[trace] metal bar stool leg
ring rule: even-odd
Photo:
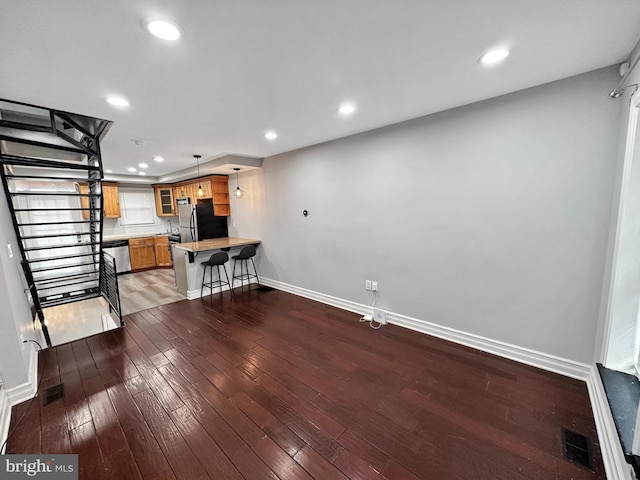
[[[226,266],[224,265],[223,264],[223,268],[227,282],[227,283],[225,284],[230,285],[229,280],[229,278],[226,270]],[[235,295],[233,290],[234,289],[230,288],[230,291],[233,297]]]
[[[235,279],[235,275],[236,265],[237,260],[234,259],[233,269],[232,274],[231,283],[231,287],[233,290],[233,283]]]
[[[251,258],[252,266],[253,264],[254,271],[256,278],[258,286],[260,287],[260,284],[259,279],[253,258]]]
[[[207,265],[204,265],[203,268],[203,273],[201,291],[201,299],[203,295],[203,292],[205,284],[205,277],[206,273]]]

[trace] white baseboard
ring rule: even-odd
[[[12,406],[21,403],[34,397],[37,392],[38,384],[38,352],[30,342],[30,356],[29,371],[28,375],[29,381],[15,387],[5,390],[4,387],[0,390],[0,445],[3,445],[8,436],[11,418],[11,414]]]
[[[636,478],[630,465],[626,463],[625,459],[604,389],[597,367],[593,365],[590,370],[587,385],[597,431],[600,442],[600,447],[607,478],[619,480],[635,480]]]
[[[37,391],[38,385],[38,353],[33,344],[30,343],[30,360],[28,377],[28,381],[20,385],[6,390],[6,394],[11,407],[34,397]]]
[[[188,300],[191,300],[201,298],[201,289],[195,290],[188,290],[186,295]],[[213,295],[220,294],[220,288],[215,286],[214,290]],[[247,286],[247,283],[252,284],[257,283],[255,279],[250,279],[249,283],[245,280],[244,285]],[[230,287],[227,285],[222,286],[222,292],[230,290]],[[204,292],[204,296],[210,295],[210,290],[205,287]],[[240,282],[235,282],[236,288],[239,288]]]
[[[6,392],[3,387],[0,391],[0,445],[4,445],[4,443],[7,439],[9,430],[11,415],[11,406],[7,397]],[[4,453],[4,451],[0,451],[0,454]]]
[[[474,348],[479,350],[523,363],[549,371],[585,381],[589,378],[590,367],[586,364],[529,349],[439,325],[423,320],[410,317],[389,311],[387,318],[388,323],[393,324]],[[261,278],[261,283],[278,289],[363,315],[373,313],[370,306],[331,296],[278,281],[266,278]]]

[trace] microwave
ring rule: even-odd
[[[184,198],[178,198],[176,199],[176,203],[178,206],[190,204],[190,198],[188,197]]]

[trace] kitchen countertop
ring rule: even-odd
[[[126,240],[130,239],[150,237],[165,237],[170,235],[170,233],[159,233],[151,234],[153,233],[139,234],[124,235],[108,236],[103,236],[103,242],[112,241]]]
[[[223,238],[209,239],[198,242],[192,242],[176,244],[172,244],[175,248],[179,248],[191,252],[200,252],[210,250],[214,250],[254,244],[260,244],[262,240],[233,237],[221,237]]]

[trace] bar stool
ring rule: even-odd
[[[203,274],[201,292],[201,297],[202,297],[205,286],[210,289],[210,295],[212,295],[214,287],[220,287],[220,293],[222,293],[222,285],[230,285],[225,264],[229,259],[227,252],[220,251],[212,254],[208,261],[202,262],[203,267]],[[207,267],[211,267],[210,276],[210,282],[205,283],[205,279]],[[227,282],[221,280],[220,272],[219,268],[222,264]],[[218,280],[213,281],[213,269],[214,265],[217,268]]]
[[[241,287],[243,287],[245,278],[249,282],[251,278],[256,278],[258,285],[260,285],[256,267],[253,258],[256,253],[256,249],[255,245],[247,245],[242,248],[238,255],[231,257],[234,261],[231,284],[231,288],[233,289],[233,283],[235,279],[241,279]],[[254,274],[249,273],[248,264],[249,259],[251,261],[254,270]],[[240,275],[235,275],[236,264],[240,260]],[[243,274],[243,264],[245,267],[246,273]]]

